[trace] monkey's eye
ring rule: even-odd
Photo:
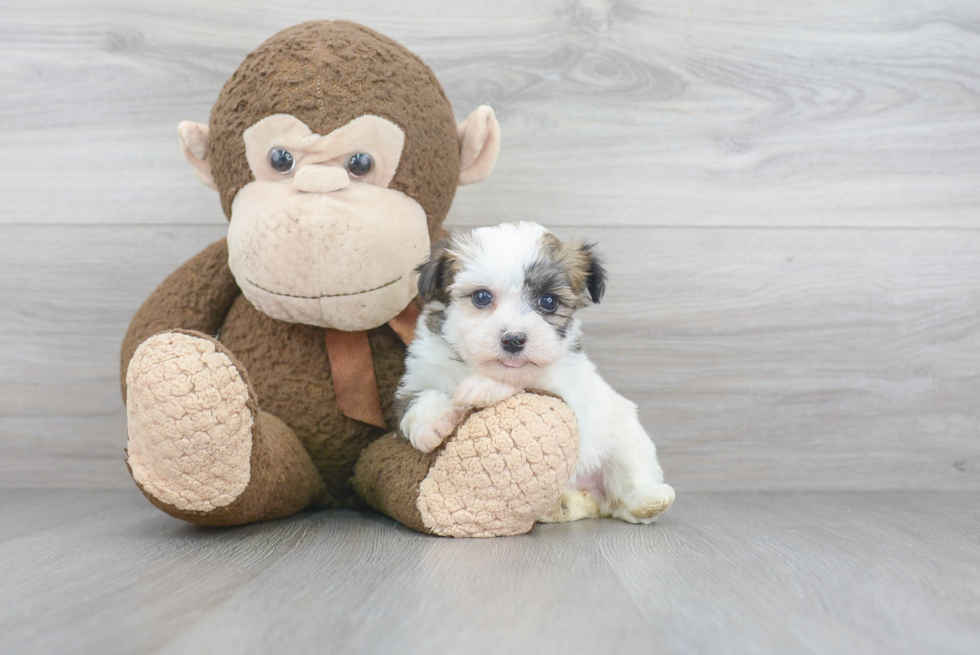
[[[373,159],[368,153],[356,153],[345,162],[345,167],[351,176],[358,177],[362,177],[370,173],[373,168]]]
[[[479,290],[472,294],[471,298],[474,305],[481,308],[487,307],[493,300],[492,294],[486,290]]]
[[[551,294],[545,294],[538,298],[537,303],[541,310],[546,313],[551,313],[557,310],[559,302],[555,296]]]
[[[285,175],[291,172],[295,165],[295,161],[293,155],[287,150],[280,148],[273,148],[269,153],[269,162],[273,169],[282,174]]]

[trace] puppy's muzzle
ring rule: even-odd
[[[522,351],[526,343],[527,338],[525,333],[506,333],[501,341],[503,349],[507,352],[513,354]]]

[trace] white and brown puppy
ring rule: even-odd
[[[434,248],[430,260],[419,268],[419,292],[425,303],[406,362],[406,373],[397,392],[401,433],[425,453],[439,446],[455,429],[462,416],[469,408],[491,406],[527,388],[546,390],[560,396],[574,411],[579,425],[580,453],[576,470],[555,508],[542,521],[565,521],[598,516],[613,516],[629,522],[649,523],[670,506],[676,494],[664,481],[654,445],[638,421],[636,405],[616,393],[600,376],[581,348],[581,329],[575,311],[591,302],[598,303],[605,290],[604,271],[590,243],[560,241],[539,224],[523,222],[476,229],[468,233],[455,233]]]

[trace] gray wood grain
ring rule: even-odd
[[[669,228],[562,228],[560,236],[582,235],[596,240],[611,269],[608,294],[600,305],[583,311],[587,350],[611,384],[640,405],[642,420],[657,442],[668,478],[682,490],[849,489],[980,489],[980,239],[977,232],[958,230],[716,230]],[[0,227],[0,332],[11,337],[0,342],[0,486],[127,488],[132,484],[121,461],[126,428],[117,377],[118,348],[129,318],[153,287],[184,260],[223,234],[220,226],[7,226]]]
[[[728,0],[647,2],[570,1],[566,0],[430,3],[425,0],[279,3],[266,0],[160,3],[126,0],[37,0],[5,3],[0,28],[0,194],[5,200],[4,223],[219,223],[222,219],[216,199],[196,181],[177,151],[175,126],[182,119],[205,121],[222,84],[249,50],[280,28],[311,18],[357,19],[397,39],[420,54],[436,70],[461,118],[484,101],[495,106],[503,125],[504,149],[491,183],[461,190],[452,221],[480,225],[508,218],[545,218],[553,224],[694,225],[977,226],[980,202],[980,5],[972,0],[933,2],[832,1],[819,4]]]
[[[642,419],[659,445],[665,469],[679,486],[702,490],[980,488],[980,233],[955,231],[719,230],[584,229],[608,255],[611,272],[607,301],[583,314],[589,353],[613,385],[640,405]]]
[[[755,494],[681,494],[674,508],[655,526],[634,526],[607,519],[538,527],[528,536],[493,540],[450,540],[418,535],[377,515],[340,511],[305,514],[286,520],[234,529],[202,529],[165,517],[133,490],[129,492],[0,491],[0,649],[5,653],[164,653],[375,652],[424,653],[761,653],[865,654],[975,653],[980,643],[980,500],[978,493]]]

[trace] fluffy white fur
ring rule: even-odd
[[[406,371],[397,395],[404,412],[400,422],[401,432],[419,449],[428,453],[445,441],[468,408],[490,406],[524,389],[541,389],[558,395],[574,410],[580,430],[580,453],[576,471],[554,509],[541,521],[565,521],[597,516],[611,516],[634,523],[650,523],[674,501],[674,490],[664,482],[654,444],[639,423],[636,405],[615,392],[601,377],[592,362],[580,351],[581,329],[573,311],[590,301],[590,290],[575,287],[574,281],[586,278],[585,264],[595,263],[597,276],[603,274],[588,245],[578,244],[585,256],[558,258],[556,243],[569,250],[541,226],[533,223],[517,223],[477,229],[467,234],[454,234],[443,252],[434,251],[433,258],[443,257],[439,279],[446,281],[423,310],[407,358]],[[526,334],[526,344],[520,352],[510,353],[502,347],[503,334]],[[537,302],[544,290],[561,299],[561,310],[547,313]],[[483,308],[474,305],[473,293],[483,290],[492,293],[493,303]],[[597,302],[600,290],[591,289]]]

